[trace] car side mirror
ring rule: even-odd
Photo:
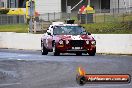
[[[85,29],[85,27],[83,26],[81,27]]]
[[[91,35],[91,33],[89,32],[86,33],[89,35]]]
[[[80,25],[78,26],[85,29],[85,27]]]
[[[51,33],[49,32],[46,33],[49,35],[51,35]]]

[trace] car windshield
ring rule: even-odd
[[[79,35],[86,34],[86,32],[84,28],[80,26],[56,26],[53,31],[53,34],[56,35]]]

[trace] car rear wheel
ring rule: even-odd
[[[45,47],[42,41],[41,44],[41,51],[42,55],[47,55],[48,53],[48,51]]]

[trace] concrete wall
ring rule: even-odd
[[[131,12],[132,10],[132,0],[119,0],[119,9],[120,7],[119,11],[120,13],[125,12]],[[114,9],[112,8],[116,9],[116,12],[118,12],[118,0],[111,0],[110,3],[110,9]],[[125,1],[125,2],[124,3],[124,1]]]
[[[0,0],[0,2],[4,2],[4,7],[7,8],[7,0]],[[0,7],[1,7],[1,6],[0,5]]]
[[[36,11],[40,13],[41,14],[48,13],[61,12],[61,0],[36,0]]]
[[[132,54],[132,34],[95,34],[93,35],[97,42],[97,52],[100,53],[106,53],[121,54]]]
[[[126,8],[132,7],[132,0],[123,0],[119,0],[119,8],[125,8],[128,7]],[[110,5],[111,9],[116,8],[118,8],[118,0],[110,0],[111,7]],[[123,2],[125,1],[125,3]]]
[[[132,54],[132,34],[122,34],[124,35],[120,34],[93,34],[93,35],[97,42],[97,53],[104,53],[111,54],[109,53],[116,54]],[[0,33],[0,48],[10,48],[21,49],[36,50],[40,50],[40,41],[42,34],[34,34],[18,33],[6,33],[2,32],[4,33]]]
[[[8,48],[23,49],[40,50],[40,44],[41,36],[43,35],[36,34],[38,35],[23,33],[0,33],[0,48]]]

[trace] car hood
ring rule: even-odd
[[[94,38],[90,35],[55,35],[55,38],[57,38],[65,40],[94,40]]]

